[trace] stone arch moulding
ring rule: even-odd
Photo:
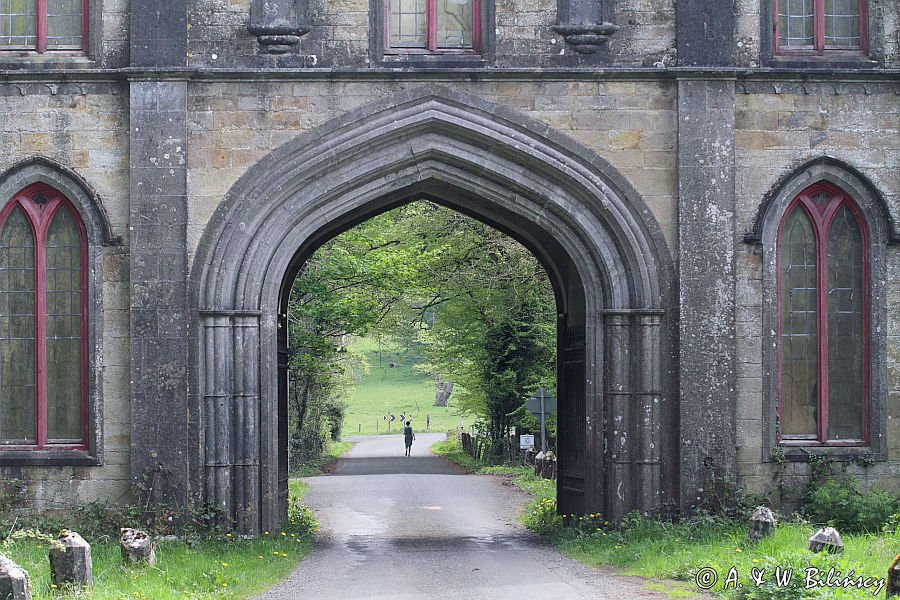
[[[0,465],[7,464],[17,465],[30,464],[49,466],[54,465],[103,465],[103,391],[102,387],[103,325],[103,246],[121,245],[121,239],[112,235],[109,220],[99,196],[79,175],[48,158],[36,156],[17,163],[0,173],[0,209],[18,192],[35,183],[45,183],[62,193],[72,204],[78,212],[87,234],[88,304],[88,346],[90,354],[88,362],[88,415],[87,452],[67,452],[44,451],[12,454],[0,452]]]
[[[191,276],[192,371],[197,384],[191,412],[200,416],[192,452],[192,496],[215,504],[236,529],[251,535],[276,526],[284,516],[286,487],[286,426],[278,391],[287,382],[279,351],[286,343],[279,307],[291,276],[315,248],[337,233],[391,207],[426,197],[482,220],[516,237],[534,252],[548,270],[558,299],[560,419],[567,443],[560,442],[560,509],[601,511],[617,519],[633,509],[648,510],[677,498],[677,399],[672,397],[672,346],[675,335],[672,262],[657,222],[632,187],[598,155],[540,123],[476,97],[434,86],[404,92],[346,114],[274,150],[242,176],[225,197],[200,241]]]
[[[818,448],[833,458],[857,458],[863,456],[876,460],[887,460],[888,411],[887,350],[887,246],[900,243],[900,239],[887,204],[875,185],[851,165],[831,157],[823,156],[804,163],[780,179],[761,203],[753,229],[744,236],[744,242],[760,245],[762,260],[762,308],[761,341],[762,346],[763,434],[761,460],[770,461],[777,444],[777,360],[775,332],[777,328],[776,250],[779,225],[789,205],[803,190],[819,182],[829,182],[850,195],[864,216],[868,231],[870,315],[869,349],[870,353],[869,376],[869,446]],[[809,461],[809,454],[802,449],[787,447],[784,458],[795,461]]]

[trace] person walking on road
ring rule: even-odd
[[[410,421],[407,421],[403,431],[406,451],[405,452],[405,456],[410,456],[412,443],[415,439],[415,436]]]

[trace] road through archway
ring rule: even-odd
[[[312,507],[321,526],[314,549],[287,581],[260,596],[268,600],[301,598],[308,599],[493,599],[539,598],[547,600],[666,598],[643,588],[641,580],[593,570],[561,556],[553,547],[518,524],[517,515],[526,498],[523,492],[502,484],[498,478],[465,474],[427,449],[431,444],[444,439],[444,434],[418,434],[411,457],[404,457],[403,436],[379,436],[356,439],[352,450],[338,461],[331,475],[307,478],[310,488],[304,501]]]

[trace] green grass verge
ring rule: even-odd
[[[307,477],[318,475],[329,471],[332,463],[352,447],[352,442],[339,441],[330,443],[326,452],[317,458],[308,462],[300,469],[290,473],[290,478]]]
[[[442,432],[460,426],[460,417],[453,406],[453,395],[450,399],[451,407],[438,407],[433,405],[435,389],[434,382],[428,377],[414,370],[408,358],[394,350],[379,350],[377,345],[370,339],[352,341],[353,349],[366,355],[370,367],[367,373],[357,373],[357,383],[347,399],[347,409],[342,432],[343,436],[402,433],[402,425],[399,420],[390,423],[383,418],[392,414],[398,418],[401,414],[411,421],[416,432]],[[463,419],[464,425],[469,423],[470,419]],[[430,427],[426,426],[430,416]]]
[[[230,533],[220,537],[159,542],[156,548],[157,562],[155,567],[124,565],[117,539],[90,540],[94,586],[85,590],[58,589],[52,586],[48,558],[48,544],[41,540],[25,538],[13,540],[6,547],[0,546],[0,551],[29,572],[34,600],[55,600],[72,598],[98,600],[165,600],[238,599],[256,596],[288,576],[311,548],[311,536],[279,530],[266,532],[257,539],[240,539]],[[291,481],[290,486],[292,497],[302,496],[307,488],[303,482]]]
[[[806,549],[807,540],[816,531],[816,526],[800,522],[780,522],[775,534],[754,545],[749,542],[746,523],[704,516],[685,519],[676,523],[631,516],[618,529],[597,514],[565,520],[556,513],[556,491],[554,482],[535,477],[530,469],[523,467],[487,467],[477,464],[463,452],[454,439],[434,446],[434,451],[475,472],[513,477],[513,482],[534,497],[526,506],[522,519],[526,526],[549,537],[564,554],[591,566],[613,566],[625,573],[663,582],[647,581],[648,589],[665,593],[671,598],[696,598],[701,591],[696,584],[697,575],[715,573],[716,582],[709,590],[718,596],[731,599],[776,600],[849,598],[874,598],[875,585],[864,589],[816,586],[807,588],[807,568],[814,568],[811,581],[826,581],[831,568],[842,577],[852,573],[852,577],[885,578],[888,567],[900,548],[900,527],[877,534],[850,534],[843,536],[845,550],[841,555],[813,554]],[[790,584],[779,587],[775,571],[794,569]]]

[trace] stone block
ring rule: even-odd
[[[67,584],[79,587],[91,587],[93,584],[91,550],[90,544],[83,539],[77,532],[64,531],[57,540],[58,544],[50,548],[49,557],[52,582],[58,586]]]
[[[773,512],[768,507],[762,506],[758,506],[750,518],[749,535],[751,542],[757,542],[761,539],[774,533],[777,524],[777,520]]]
[[[149,536],[145,531],[129,528],[121,528],[121,534],[120,545],[123,561],[129,564],[145,563],[152,568],[156,563],[156,556],[152,541]]]
[[[31,600],[30,586],[28,573],[15,563],[4,556],[0,554],[0,599],[5,600]]]
[[[809,538],[808,545],[809,550],[816,553],[824,551],[834,554],[843,552],[844,545],[837,530],[831,527],[825,527],[818,530],[813,536]]]

